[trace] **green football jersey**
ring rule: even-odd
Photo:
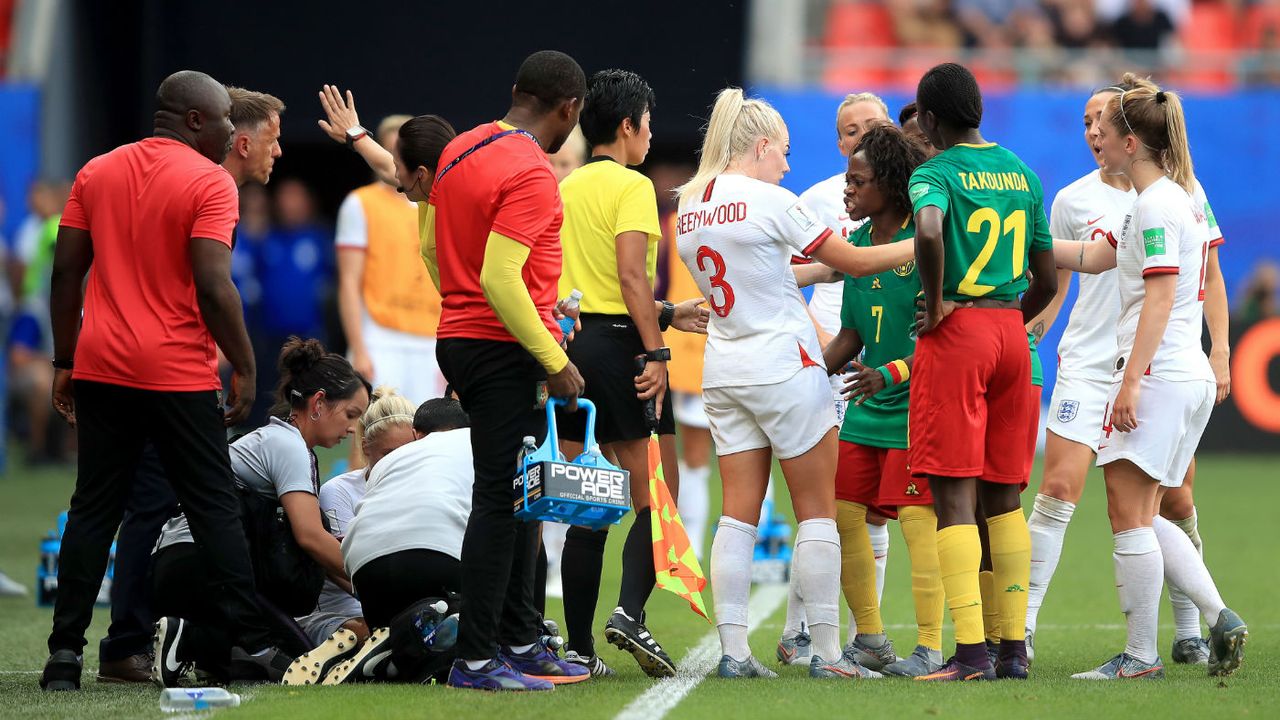
[[[1030,350],[1032,386],[1043,387],[1043,370],[1041,361],[1038,352],[1038,344],[1035,335],[1028,333],[1028,339]]]
[[[1015,301],[1028,287],[1027,272],[1029,252],[1036,250],[1052,250],[1052,240],[1044,208],[1042,186],[1037,176],[1012,152],[993,143],[984,145],[956,145],[918,167],[910,178],[909,193],[916,212],[927,206],[937,206],[944,214],[943,236],[944,252],[943,299],[959,301],[981,298]]]
[[[842,326],[856,330],[864,344],[862,363],[873,368],[910,356],[915,352],[915,341],[910,333],[915,321],[915,299],[921,286],[912,260],[899,267],[871,276],[858,278],[845,276],[841,316]],[[839,435],[840,440],[876,447],[905,449],[907,445],[907,421],[909,394],[909,382],[887,387],[860,405],[849,403]],[[872,245],[871,223],[866,223],[850,235],[849,243],[866,248]],[[915,224],[910,219],[895,235],[894,242],[914,238]]]

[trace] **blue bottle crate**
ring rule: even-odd
[[[559,449],[555,415],[555,408],[565,403],[553,397],[546,404],[548,432],[543,444],[535,449],[522,453],[513,486],[516,492],[515,516],[523,521],[550,521],[599,529],[619,522],[630,510],[629,473],[612,464],[601,454],[595,436],[596,408],[590,400],[578,399],[579,409],[587,412],[584,452],[572,461],[567,461]]]

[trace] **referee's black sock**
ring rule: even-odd
[[[650,514],[650,507],[636,512],[634,522],[625,541],[622,557],[623,569],[618,605],[634,620],[641,621],[644,608],[656,583],[656,573],[654,564]]]
[[[565,628],[567,636],[566,648],[585,656],[595,655],[592,624],[598,600],[603,560],[607,538],[607,530],[595,531],[573,525],[568,530],[562,555],[561,566]]]

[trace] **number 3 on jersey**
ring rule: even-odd
[[[994,290],[995,286],[980,284],[976,281],[992,259],[1000,239],[1001,235],[1013,235],[1011,279],[1021,278],[1024,272],[1026,239],[1026,210],[1016,210],[1002,220],[995,209],[985,206],[975,211],[968,219],[966,228],[969,233],[977,234],[982,232],[983,226],[987,226],[987,239],[978,256],[970,266],[957,287],[958,293],[972,297],[981,297]]]
[[[731,310],[735,301],[733,289],[724,279],[724,275],[727,269],[722,255],[708,246],[699,246],[696,257],[699,272],[710,273],[708,281],[712,289],[708,301],[713,311],[720,317],[727,317]],[[716,298],[716,289],[720,290],[720,297]],[[710,271],[707,266],[709,260],[711,267]]]

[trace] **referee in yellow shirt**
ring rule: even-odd
[[[667,390],[667,364],[671,351],[663,345],[662,331],[671,326],[705,329],[705,311],[700,319],[696,299],[680,306],[654,302],[653,288],[661,230],[654,187],[649,178],[627,167],[643,163],[651,144],[650,113],[654,105],[654,92],[640,76],[623,70],[604,70],[592,76],[579,124],[591,149],[591,159],[560,183],[565,218],[561,234],[564,256],[559,295],[581,289],[581,328],[568,348],[569,357],[582,373],[588,396],[600,409],[595,432],[605,454],[631,473],[632,502],[637,514],[623,548],[623,571],[618,604],[605,627],[605,636],[611,643],[631,653],[650,677],[669,677],[676,672],[672,661],[643,624],[643,610],[655,584],[649,517],[647,446],[650,430],[645,421],[645,403],[653,398],[659,413],[659,434],[674,435],[674,418]],[[569,529],[563,553],[562,574],[568,649],[565,660],[587,666],[595,676],[613,674],[596,655],[591,630],[599,590],[606,532],[577,527]],[[582,442],[586,416],[578,413],[557,418],[562,439]],[[642,375],[636,375],[636,357],[648,360]]]

